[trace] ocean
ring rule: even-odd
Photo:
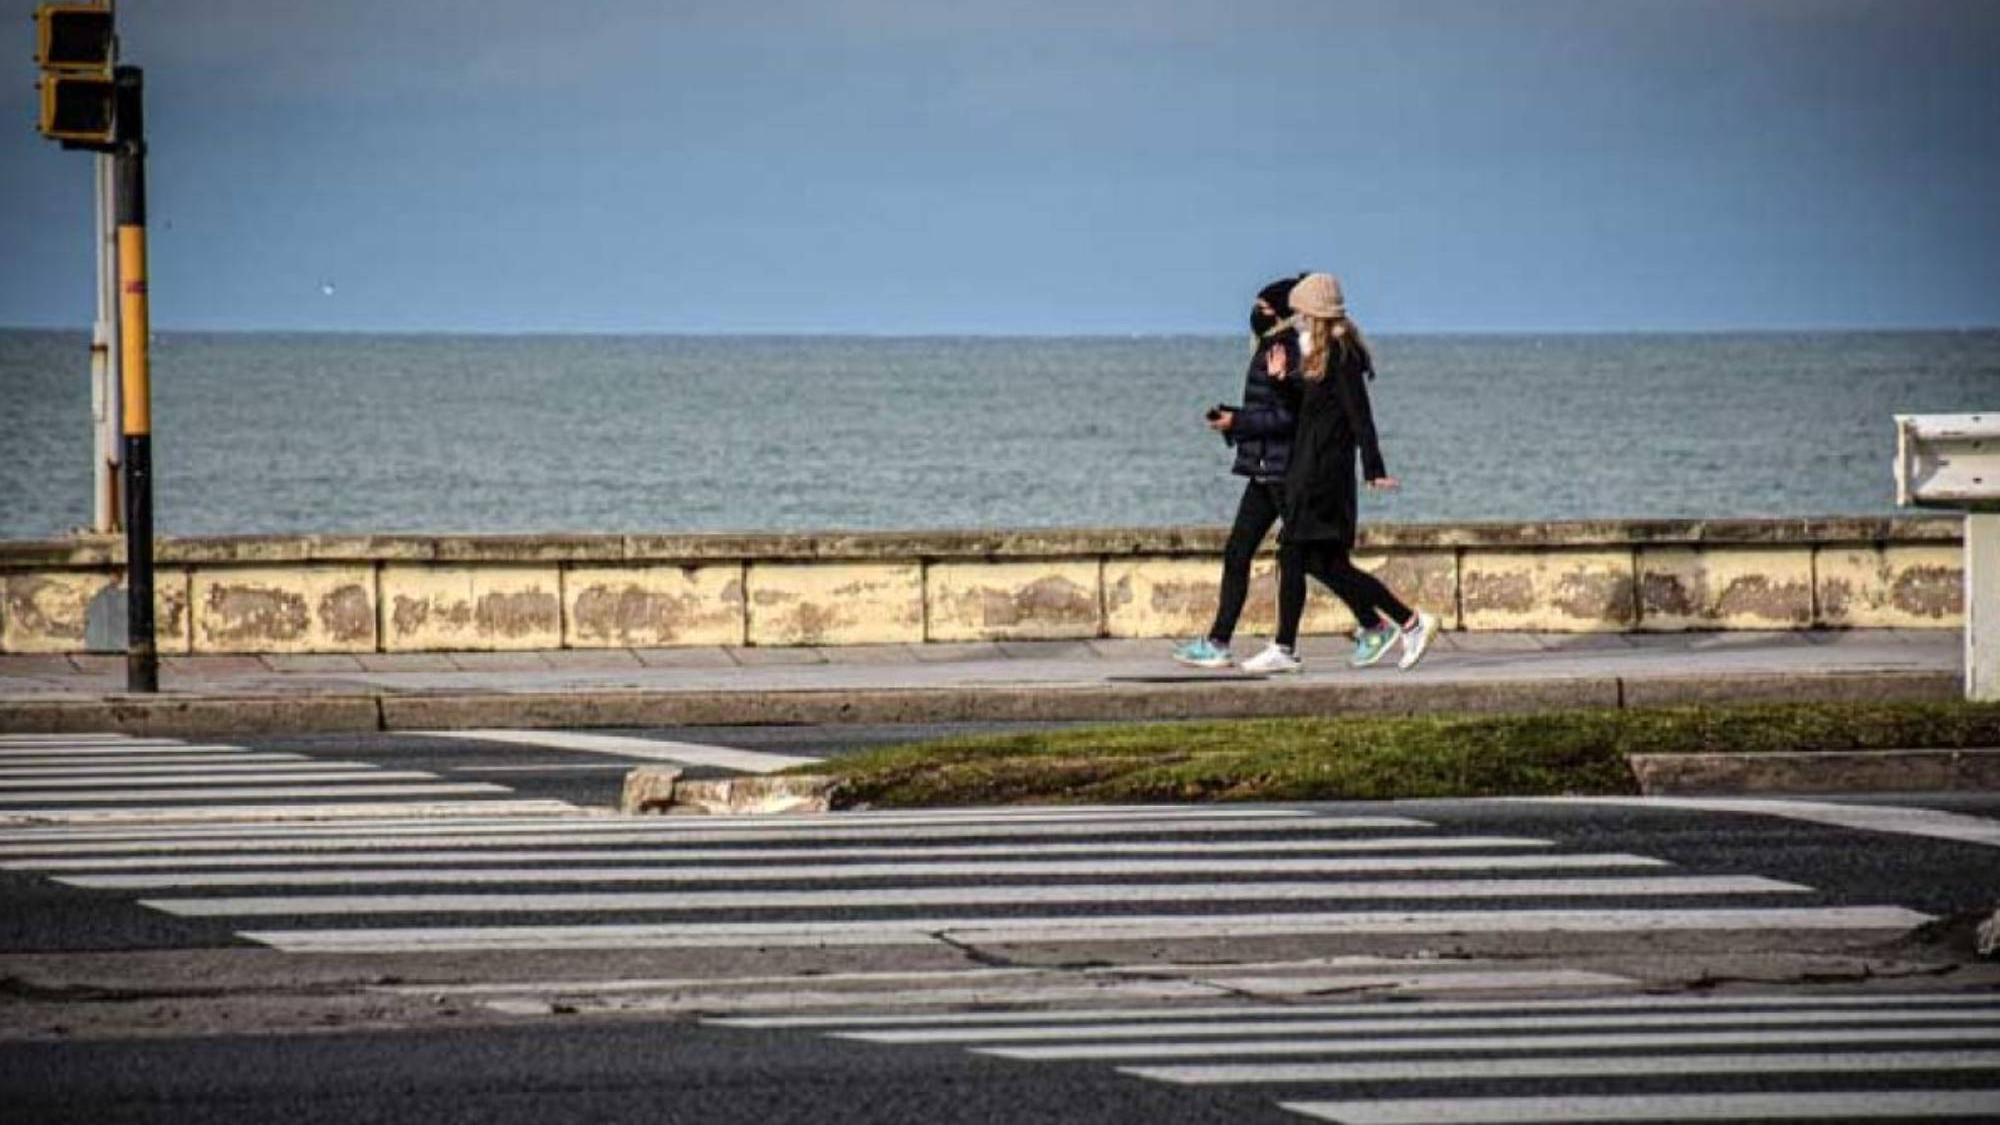
[[[1227,448],[1200,420],[1208,404],[1238,401],[1249,347],[1246,337],[967,338],[217,334],[162,332],[153,353],[157,528],[165,535],[313,532],[634,532],[1037,527],[1227,523],[1240,491]],[[1372,337],[1381,374],[1371,389],[1387,462],[1403,490],[1364,498],[1363,520],[1390,522],[1861,514],[1893,511],[1893,413],[2000,410],[2000,331]],[[0,538],[44,537],[90,522],[90,405],[84,332],[0,331]]]

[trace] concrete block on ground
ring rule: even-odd
[[[687,780],[675,768],[646,766],[628,772],[621,800],[621,811],[628,814],[709,815],[774,815],[823,813],[831,810],[838,783],[830,777],[811,775],[764,776]]]
[[[15,571],[0,576],[0,653],[85,653],[91,603],[121,585],[122,574],[110,571]],[[155,572],[155,641],[161,654],[181,654],[189,651],[189,579],[186,571],[164,567]]]
[[[936,563],[929,567],[925,578],[929,640],[964,641],[1024,638],[1087,638],[1099,635],[1101,624],[1099,589],[1100,565],[1095,559],[1071,560]]]
[[[916,562],[862,562],[854,563],[755,563],[746,568],[747,642],[754,646],[787,646],[878,643],[915,643],[923,640],[925,610],[922,566]]]
[[[1964,624],[1963,550],[1957,545],[1886,545],[1824,546],[1816,552],[1818,623],[1829,627],[1956,628]]]
[[[642,766],[629,770],[625,776],[621,792],[620,811],[628,815],[668,812],[673,806],[675,789],[683,770],[669,766]]]
[[[1627,630],[1637,621],[1636,586],[1632,552],[1624,550],[1466,550],[1460,561],[1460,600],[1463,628],[1469,630],[1531,632],[1582,632]]]
[[[1642,547],[1638,554],[1639,582],[1638,628],[1649,631],[1804,628],[1812,624],[1814,609],[1813,551],[1811,547]]]
[[[382,647],[390,652],[473,650],[524,650],[560,648],[562,643],[561,581],[556,565],[502,566],[440,567],[392,564],[384,567],[380,577],[385,631]]]
[[[1623,682],[1623,705],[1630,708],[1717,704],[1809,702],[1854,702],[1859,703],[1949,701],[1960,697],[1960,678],[1956,672],[1884,670],[1858,673],[1830,672],[1821,674],[1724,672],[1668,676],[1626,677]],[[1698,663],[1699,657],[1690,657],[1691,666]]]
[[[373,651],[377,645],[377,614],[372,567],[365,565],[327,565],[206,568],[194,570],[191,585],[193,652],[205,654],[254,653],[352,653]]]
[[[564,575],[565,643],[573,648],[620,648],[743,644],[746,636],[742,565],[733,562],[708,565],[665,565],[616,567],[574,566]]]
[[[2000,789],[2000,749],[1664,754],[1627,755],[1642,792],[1648,795],[1779,792],[1784,793],[1982,791]]]

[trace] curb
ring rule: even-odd
[[[1626,758],[1645,796],[1752,793],[2000,791],[2000,749],[1965,749],[1957,750],[1918,750],[1668,754],[1630,754]]]
[[[835,778],[816,775],[770,775],[691,780],[683,779],[678,767],[640,766],[626,773],[619,809],[624,815],[773,815],[826,813],[832,810],[839,783]]]
[[[1044,721],[1103,721],[1279,717],[1341,714],[1526,713],[1555,709],[1605,709],[1712,703],[1951,701],[1961,698],[1962,682],[1956,671],[1884,671],[1860,673],[1712,675],[1631,678],[1593,677],[1553,680],[1410,680],[1378,682],[1142,682],[1072,685],[723,692],[681,691],[321,695],[119,695],[58,699],[36,696],[0,699],[0,733],[115,732],[142,735],[197,737],[451,729]]]

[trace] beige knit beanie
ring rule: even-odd
[[[1341,283],[1334,276],[1324,273],[1312,273],[1299,280],[1291,290],[1290,301],[1294,312],[1321,318],[1336,319],[1347,317]]]

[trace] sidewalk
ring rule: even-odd
[[[830,648],[708,648],[335,656],[163,657],[159,696],[126,696],[122,656],[0,656],[0,732],[108,730],[167,735],[232,735],[359,730],[870,722],[1234,717],[1362,711],[1419,712],[1637,706],[1733,701],[1956,699],[1961,691],[1962,640],[1957,630],[1831,632],[1573,635],[1445,633],[1418,670],[1346,668],[1344,638],[1306,638],[1303,674],[1267,679],[1181,668],[1169,660],[1170,640],[1138,640],[907,645]]]

